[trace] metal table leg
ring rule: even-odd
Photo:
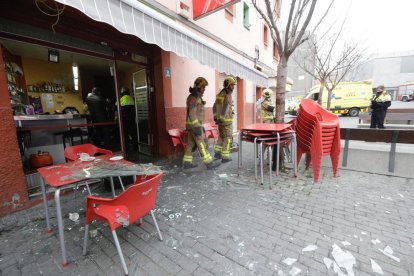
[[[257,182],[258,177],[257,168],[257,138],[259,137],[255,137],[254,140],[254,158],[255,174],[255,179]]]
[[[273,146],[269,146],[268,152],[269,166],[269,189],[272,189],[272,158]]]
[[[264,179],[263,172],[263,165],[264,161],[263,154],[263,142],[260,142],[259,146],[260,162],[261,181],[261,185],[263,185],[263,177]]]
[[[47,198],[45,183],[43,177],[39,177],[41,178],[40,185],[41,183],[41,189],[42,193],[43,203],[45,214],[47,231],[50,233],[54,231],[53,230],[50,225],[50,221],[48,205]]]
[[[64,235],[64,227],[62,214],[60,200],[60,189],[56,189],[55,194],[55,199],[57,214],[58,227],[60,244],[61,248],[62,258],[62,266],[64,267],[68,265],[69,263],[67,262]]]
[[[276,156],[276,175],[279,176],[279,164],[280,149],[280,135],[277,131],[276,135],[277,133],[277,155],[279,155],[279,156]]]
[[[294,176],[297,177],[297,170],[298,172],[297,163],[297,143],[296,136],[293,132],[292,137],[292,142],[293,140],[292,147],[292,160],[294,171]]]
[[[113,195],[114,198],[116,195],[114,185],[113,179],[114,178],[110,177],[110,183]]]
[[[239,139],[239,144],[238,159],[238,167],[240,170],[242,163],[242,139],[241,139],[243,134],[241,131],[239,134],[238,141]]]

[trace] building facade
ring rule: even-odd
[[[235,132],[244,125],[254,122],[254,103],[263,88],[268,87],[268,76],[274,76],[278,58],[268,27],[257,15],[250,1],[240,1],[205,17],[195,20],[183,10],[191,1],[135,1],[131,0],[89,1],[85,0],[33,1],[2,1],[0,12],[0,39],[2,59],[0,59],[0,107],[2,123],[0,127],[3,154],[0,158],[1,189],[0,199],[3,203],[0,209],[0,216],[39,203],[40,199],[31,193],[30,179],[35,176],[40,157],[51,155],[54,164],[65,162],[63,155],[66,134],[83,127],[95,134],[98,127],[104,126],[111,141],[97,141],[111,150],[125,152],[128,148],[123,131],[120,107],[114,104],[120,100],[121,87],[129,87],[135,100],[138,147],[139,154],[168,156],[173,152],[167,129],[185,127],[185,100],[196,76],[204,76],[209,82],[205,95],[207,111],[205,120],[212,123],[212,105],[226,75],[237,77],[237,91],[233,96],[236,112]],[[98,87],[106,103],[105,112],[107,119],[99,124],[90,120],[91,114],[85,106],[85,101],[94,87]],[[66,110],[76,110],[76,117]]]
[[[380,85],[384,85],[389,93],[390,93],[395,101],[397,97],[398,86],[414,82],[414,51],[404,51],[406,52],[401,52],[378,54],[375,55],[366,62],[361,65],[356,74],[356,79],[364,80],[365,79],[371,79],[373,87],[376,87]]]

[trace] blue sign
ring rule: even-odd
[[[167,77],[171,77],[171,69],[168,67],[166,67],[165,70],[165,76]]]

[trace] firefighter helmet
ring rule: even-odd
[[[223,84],[224,88],[226,88],[230,85],[236,85],[236,81],[235,78],[234,78],[230,76],[229,76],[225,78]]]
[[[263,90],[262,95],[263,97],[268,98],[272,96],[273,92],[271,89],[267,88]]]
[[[194,87],[199,88],[203,88],[207,86],[208,85],[208,81],[203,77],[198,77],[194,82]]]

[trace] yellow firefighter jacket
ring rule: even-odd
[[[261,104],[261,115],[262,121],[264,121],[269,122],[270,120],[274,120],[274,109],[275,107],[270,98],[265,98]]]
[[[195,127],[202,127],[204,122],[204,109],[205,101],[202,100],[202,98],[195,95],[190,94],[187,98],[186,104],[187,108],[186,125],[186,129],[189,130],[194,130]]]
[[[220,125],[228,125],[232,124],[233,120],[233,115],[234,115],[232,99],[231,93],[230,92],[229,94],[227,89],[222,89],[218,95],[216,96],[216,100],[213,107],[214,118],[216,122]]]

